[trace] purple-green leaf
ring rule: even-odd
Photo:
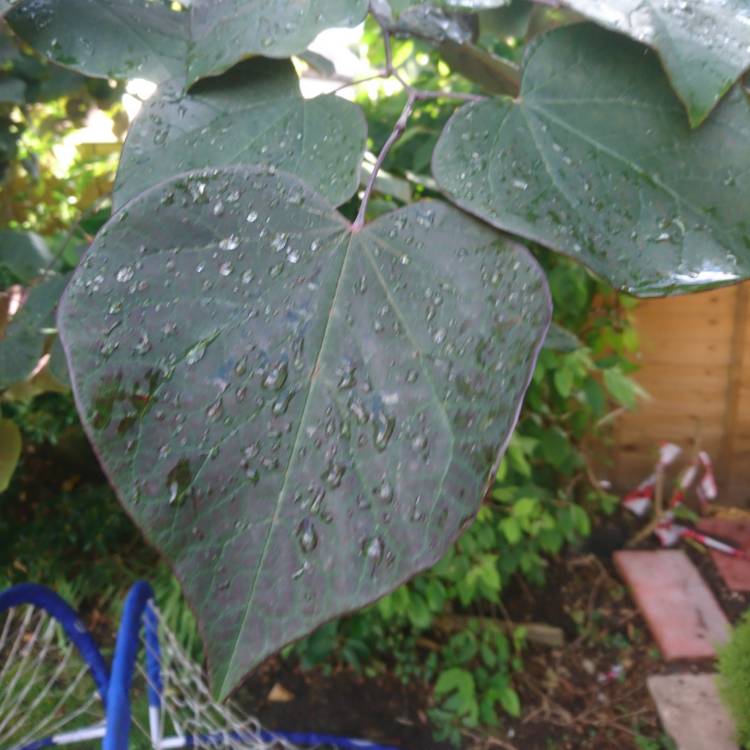
[[[334,95],[323,95],[307,101],[302,98],[296,73],[290,61],[255,58],[239,64],[223,75],[199,82],[187,93],[181,93],[181,81],[164,83],[138,114],[130,129],[123,150],[114,189],[113,202],[115,209],[149,187],[170,177],[194,169],[240,163],[268,164],[296,175],[336,205],[342,204],[353,195],[359,183],[359,169],[365,150],[366,124],[359,106]]]
[[[750,65],[750,4],[745,0],[563,0],[565,5],[601,24],[650,46],[657,51],[674,88],[686,108],[691,125],[695,127],[702,123],[722,96],[732,87],[739,77]]]
[[[174,568],[199,619],[216,693],[225,697],[264,658],[333,617],[368,604],[438,560],[473,517],[515,423],[551,314],[545,275],[524,248],[445,203],[424,201],[383,216],[358,232],[322,198],[290,175],[253,166],[196,171],[157,186],[132,201],[100,232],[64,295],[58,322],[83,423],[124,506]]]
[[[35,0],[19,3],[8,15],[7,20],[15,32],[38,51],[56,62],[92,76],[120,78],[146,78],[155,82],[178,78],[191,84],[201,78],[220,74],[250,55],[283,58],[302,52],[320,31],[333,26],[354,26],[363,20],[367,11],[367,0],[204,0],[194,0],[184,10],[176,11],[160,0]]]
[[[750,191],[750,105],[746,93],[736,86],[701,128],[691,129],[655,54],[627,38],[587,23],[557,29],[541,37],[527,48],[520,95],[516,99],[500,98],[463,106],[450,118],[433,153],[433,174],[440,185],[457,204],[499,228],[540,243],[581,261],[618,287],[643,296],[663,295],[730,283],[750,277],[750,221],[746,197]]]

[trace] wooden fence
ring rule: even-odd
[[[618,490],[629,489],[647,475],[653,466],[656,446],[663,441],[675,442],[688,449],[697,443],[711,455],[716,468],[721,502],[750,507],[750,320],[750,286],[750,282],[718,290],[680,297],[643,301],[635,312],[642,350],[642,367],[635,377],[651,396],[651,400],[642,403],[636,411],[620,418],[615,430],[615,462],[613,479]]]

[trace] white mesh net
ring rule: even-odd
[[[143,738],[150,738],[151,744],[144,745],[144,750],[156,744],[165,749],[187,746],[201,748],[232,748],[238,750],[292,750],[294,746],[265,732],[257,720],[244,717],[236,707],[230,704],[218,704],[213,700],[203,671],[184,651],[160,615],[156,612],[159,623],[159,644],[161,664],[161,709],[158,715],[158,726],[151,725],[142,719],[149,713],[137,709],[137,704],[146,702],[146,687],[149,681],[145,663],[145,655],[149,648],[142,633],[141,655],[138,665],[139,679],[134,686],[134,719]]]
[[[87,735],[85,729],[91,729],[94,736],[102,734],[104,717],[103,706],[88,668],[57,622],[41,609],[28,605],[10,609],[0,615],[0,748],[11,750],[26,748],[45,738],[56,737],[62,745],[71,737],[78,737],[83,741]]]
[[[88,666],[65,634],[61,625],[43,610],[30,605],[24,605],[0,613],[0,750],[39,750],[44,747],[70,745],[87,750],[99,749],[105,732],[104,708]],[[160,693],[161,705],[157,710],[148,706],[149,679],[146,664],[147,645],[143,629],[131,694],[131,726],[129,746],[132,750],[171,750],[184,747],[241,750],[297,750],[297,746],[263,729],[257,720],[245,717],[236,706],[213,701],[202,667],[189,657],[159,613],[154,609],[159,628],[160,685],[152,685]],[[304,744],[322,750],[333,746]],[[363,748],[372,746],[361,742]]]

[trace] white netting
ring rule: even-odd
[[[41,739],[53,736],[61,736],[63,740],[71,733],[82,738],[82,730],[102,725],[104,719],[102,704],[89,669],[73,645],[66,637],[61,626],[43,610],[27,605],[10,609],[0,615],[0,750],[14,750],[24,748]]]
[[[82,750],[100,749],[105,725],[104,709],[89,668],[56,620],[35,606],[23,605],[0,614],[0,750],[39,750],[33,744],[52,737],[54,745],[70,745]],[[157,712],[149,709],[147,696],[149,681],[146,666],[147,643],[141,628],[141,641],[131,695],[132,720],[129,745],[130,750],[172,750],[183,747],[237,750],[297,750],[296,746],[265,731],[257,720],[247,717],[232,704],[218,704],[213,700],[202,668],[188,656],[159,613],[155,612],[159,625],[161,709]]]
[[[238,709],[230,704],[218,704],[213,700],[203,671],[184,651],[174,635],[157,612],[159,623],[159,644],[161,664],[161,690],[162,704],[157,731],[160,739],[160,746],[165,750],[186,745],[198,748],[231,748],[235,750],[293,750],[294,746],[284,741],[270,737],[257,720],[244,717]],[[138,710],[138,705],[145,706],[148,680],[145,656],[148,646],[142,632],[141,655],[138,666],[139,679],[135,686],[133,719],[144,738],[149,738],[150,732],[147,710]]]

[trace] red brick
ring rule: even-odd
[[[750,523],[720,518],[710,518],[701,520],[698,525],[700,530],[709,535],[715,535],[735,544],[750,554]],[[750,592],[750,561],[734,558],[716,551],[711,551],[711,557],[717,569],[728,587],[734,591]]]
[[[715,645],[725,643],[729,632],[728,621],[705,582],[684,552],[672,550],[656,551],[620,551],[614,554],[615,564],[630,588],[634,598],[666,660],[715,658]]]

